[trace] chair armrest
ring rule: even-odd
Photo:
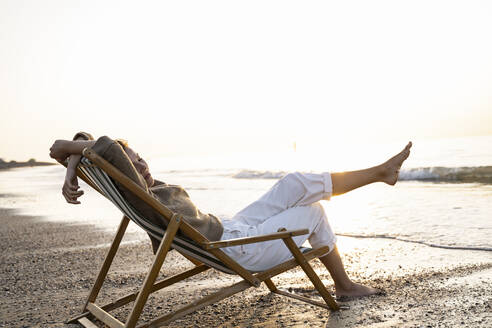
[[[309,229],[301,229],[299,230],[294,230],[278,232],[270,234],[248,237],[217,241],[211,242],[205,242],[201,244],[204,249],[214,249],[247,244],[261,242],[295,236],[304,235],[309,233]]]

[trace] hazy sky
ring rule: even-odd
[[[417,137],[439,137],[492,134],[492,1],[486,1],[238,1],[76,1],[72,0],[40,1],[0,0],[0,157],[7,159],[47,159],[48,148],[55,138],[70,138],[78,130],[124,138],[148,157],[175,153],[264,150],[288,147],[294,142],[317,144],[387,138],[408,140]]]

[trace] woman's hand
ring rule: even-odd
[[[67,158],[70,154],[69,149],[69,145],[70,141],[66,140],[56,140],[53,144],[50,149],[50,157],[56,160],[60,163],[63,163]]]
[[[78,181],[75,169],[69,167],[67,169],[64,184],[62,188],[62,193],[68,203],[75,204],[81,204],[77,199],[84,194],[83,190],[78,190],[79,188]]]

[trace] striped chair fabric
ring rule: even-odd
[[[95,165],[88,159],[83,157],[79,166],[80,171],[95,185],[99,188],[103,195],[107,198],[126,216],[152,236],[159,240],[163,238],[165,231],[162,227],[158,226],[147,220],[142,216],[125,200],[115,185],[113,181],[105,172]],[[185,254],[211,267],[223,272],[230,274],[236,274],[219,260],[192,240],[184,236],[177,234],[173,240],[172,247],[182,254]],[[312,249],[307,247],[301,247],[300,250],[304,253]]]

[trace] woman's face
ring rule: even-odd
[[[134,150],[129,147],[124,147],[124,149],[126,153],[132,162],[137,171],[140,173],[146,182],[148,187],[152,187],[154,183],[154,180],[149,171],[149,168],[147,164]]]

